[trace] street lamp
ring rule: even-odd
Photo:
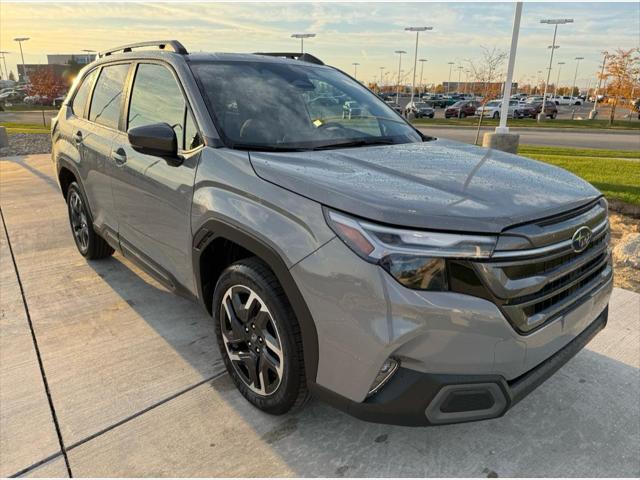
[[[458,76],[457,89],[458,93],[461,93],[460,90],[461,76],[462,70],[465,68],[461,65],[460,65],[457,67],[458,71]]]
[[[399,106],[400,81],[401,69],[401,60],[402,54],[406,54],[406,51],[402,50],[396,50],[394,53],[399,54],[398,75],[397,89],[396,102]]]
[[[300,51],[302,55],[304,52],[304,39],[307,38],[312,38],[316,36],[316,34],[314,33],[295,33],[290,36],[294,38],[300,39],[301,45],[301,49]]]
[[[456,63],[454,62],[448,62],[449,66],[450,66],[449,73],[448,82],[447,86],[446,93],[449,94],[451,79],[452,66]]]
[[[4,70],[6,77],[7,81],[9,78],[9,72],[7,68],[5,55],[11,53],[7,51],[0,51],[0,57],[3,61],[4,65]]]
[[[416,40],[414,56],[413,78],[412,82],[411,97],[411,102],[413,102],[414,98],[415,85],[417,66],[417,59],[418,47],[419,33],[423,31],[428,31],[434,28],[430,26],[425,26],[423,27],[406,27],[404,31],[416,32]]]
[[[360,65],[358,62],[353,62],[352,64],[354,67],[354,77],[357,81],[357,66]]]
[[[378,68],[380,68],[380,82],[378,90],[380,94],[382,90],[383,79],[384,75],[383,72],[385,68],[386,67],[382,66]]]
[[[589,119],[594,119],[597,117],[598,111],[597,113],[598,96],[601,85],[602,79],[604,75],[604,71],[608,57],[608,52],[604,52],[604,56],[600,74],[597,86],[594,93],[594,105],[592,110],[589,115]]]
[[[557,96],[557,92],[560,79],[560,76],[562,65],[567,64],[564,62],[559,62],[557,63],[558,67],[558,72],[557,81],[555,85],[554,86],[554,96]]]
[[[556,46],[556,41],[558,25],[573,23],[574,19],[542,19],[539,23],[554,25],[554,32],[552,45],[550,46],[551,52],[548,72],[547,75],[547,80],[545,86],[540,114],[538,116],[538,122],[543,121],[545,117],[546,97],[548,89],[548,85],[551,72],[554,53]]]
[[[575,71],[574,76],[571,93],[570,95],[573,97],[573,94],[574,90],[577,86],[577,77],[579,65],[580,61],[584,59],[584,57],[575,57],[576,63],[576,67]],[[577,94],[579,94],[579,88]]]
[[[82,52],[85,52],[86,55],[85,56],[86,64],[90,63],[89,57],[91,53],[92,54],[96,52],[95,50],[87,49],[83,49]]]
[[[423,85],[423,79],[424,63],[428,61],[427,59],[422,58],[418,60],[421,64],[420,83],[421,90],[424,90]]]
[[[28,41],[31,37],[18,37],[13,40],[19,43],[22,62],[23,68],[23,80],[27,80],[26,72],[26,68],[24,59],[22,46],[22,42]]]

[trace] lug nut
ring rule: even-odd
[[[248,346],[251,346],[252,345],[251,342],[248,342]]]
[[[245,327],[245,332],[249,332],[249,328],[247,327]]]
[[[261,349],[257,348],[254,350],[258,353],[261,351],[259,350]]]
[[[263,338],[261,337],[259,337],[259,341],[262,343],[263,342]]]
[[[256,328],[254,323],[253,325],[252,323],[252,329],[255,329]]]

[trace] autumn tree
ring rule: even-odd
[[[58,96],[64,93],[66,86],[62,78],[55,74],[53,68],[49,67],[38,68],[38,69],[29,75],[30,84],[28,91],[30,95],[37,95],[53,99]]]
[[[507,58],[507,52],[496,48],[491,49],[481,46],[483,52],[479,61],[475,61],[470,59],[465,60],[469,66],[470,76],[475,84],[480,84],[483,92],[483,97],[482,104],[483,106],[489,101],[495,98],[502,93],[501,83],[497,81],[499,78],[499,72],[503,64]],[[475,143],[477,144],[478,140],[484,112],[482,111],[479,117]],[[509,96],[511,92],[505,92],[505,95]]]
[[[640,73],[640,49],[634,48],[629,50],[617,49],[614,53],[604,52],[606,60],[605,68],[602,76],[602,80],[606,81],[608,95],[614,98],[611,106],[609,124],[613,124],[616,108],[621,98],[625,98],[630,99],[637,83],[637,78]]]

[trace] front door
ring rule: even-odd
[[[167,66],[157,63],[141,63],[136,66],[126,119],[126,130],[139,126],[163,122],[172,126],[176,132],[182,163],[141,153],[131,147],[126,133],[121,132],[114,141],[112,155],[116,169],[112,183],[113,192],[118,219],[120,243],[125,254],[134,255],[153,271],[175,287],[183,286],[194,292],[191,258],[191,230],[190,217],[194,182],[199,155],[199,136],[181,89],[175,76]]]

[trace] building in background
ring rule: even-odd
[[[29,79],[32,75],[37,74],[46,70],[52,71],[56,77],[63,79],[65,82],[70,83],[81,68],[95,59],[95,54],[89,54],[81,53],[79,54],[47,54],[47,63],[37,64],[18,64],[17,67],[19,78],[25,78]]]
[[[482,95],[484,91],[497,92],[502,92],[503,88],[503,82],[492,82],[488,84],[481,82],[448,82],[444,81],[442,85],[445,92],[469,93],[473,93]],[[513,81],[511,94],[516,94],[518,87],[518,83]]]

